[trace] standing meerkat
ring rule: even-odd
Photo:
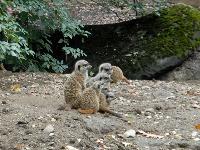
[[[122,68],[120,68],[117,66],[112,66],[112,70],[113,70],[111,77],[113,83],[118,83],[116,82],[122,81],[127,82],[125,83],[130,84],[130,82],[124,75],[121,69]]]
[[[82,93],[85,88],[86,84],[86,80],[88,77],[88,71],[91,67],[91,65],[85,60],[80,60],[76,62],[74,71],[73,71],[67,79],[64,84],[64,92],[65,100],[66,104],[70,106],[72,108],[79,108],[79,102],[78,100]]]

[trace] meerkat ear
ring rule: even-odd
[[[103,68],[100,68],[100,71],[103,71]]]

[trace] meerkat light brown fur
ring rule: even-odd
[[[123,81],[129,84],[130,84],[130,82],[124,75],[121,69],[122,68],[120,68],[117,66],[112,66],[112,70],[113,70],[111,77],[113,83],[116,83],[120,81]]]
[[[110,103],[110,101],[108,100],[111,96],[111,100],[113,98],[113,94],[111,91],[110,93],[107,86],[105,87],[106,86],[102,87],[99,97],[99,112],[105,112],[117,117],[122,118],[123,118],[123,116],[109,109]]]
[[[95,113],[99,111],[99,100],[101,87],[103,83],[100,81],[96,81],[98,82],[94,82],[93,85],[85,89],[82,94],[79,100],[79,106],[80,104],[79,112],[82,113],[88,114],[93,113]]]
[[[72,108],[79,108],[79,102],[78,100],[82,93],[85,88],[86,84],[85,86],[86,83],[85,83],[88,76],[88,71],[91,67],[87,61],[85,60],[80,60],[76,62],[74,71],[71,74],[67,79],[64,84],[64,92],[65,100],[66,104],[70,106]]]

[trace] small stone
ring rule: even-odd
[[[68,145],[67,147],[66,145],[66,150],[78,150],[78,149]]]
[[[151,116],[147,116],[148,119],[151,119],[153,117]]]
[[[6,114],[9,113],[10,109],[8,108],[3,108],[2,111],[2,113]]]
[[[169,136],[170,134],[169,133],[165,133],[165,136]]]
[[[54,127],[50,124],[48,125],[47,125],[43,131],[47,133],[50,133],[54,131]]]
[[[194,138],[194,141],[200,141],[200,138]]]
[[[136,135],[136,131],[132,129],[129,130],[124,133],[124,137],[128,138],[131,137],[135,137]]]
[[[51,121],[54,122],[57,120],[54,118],[52,118]]]
[[[198,134],[199,133],[195,131],[193,132],[192,133],[192,137],[196,137]]]
[[[7,102],[6,101],[2,101],[2,104],[7,104]]]
[[[4,94],[8,96],[12,94],[9,93]]]
[[[40,120],[44,118],[41,116],[37,118],[39,119],[37,120]]]
[[[54,136],[55,134],[54,133],[50,133],[49,136]]]
[[[176,134],[176,131],[174,131],[170,132],[174,135]]]

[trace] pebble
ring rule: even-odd
[[[124,133],[124,137],[128,138],[131,137],[135,137],[136,135],[136,131],[132,129],[129,130]]]
[[[67,147],[66,145],[66,150],[78,150],[78,149],[68,145]]]
[[[54,131],[54,127],[50,124],[46,126],[44,130],[44,132],[49,133],[53,132]]]
[[[54,133],[50,133],[49,136],[54,136],[55,134]]]
[[[2,101],[2,104],[7,104],[7,102],[6,101]]]
[[[52,118],[51,121],[54,122],[57,120],[54,118]]]
[[[194,141],[200,141],[200,138],[194,138]]]
[[[191,135],[193,136],[191,137],[195,137],[199,134],[197,133],[199,132],[193,131]]]

